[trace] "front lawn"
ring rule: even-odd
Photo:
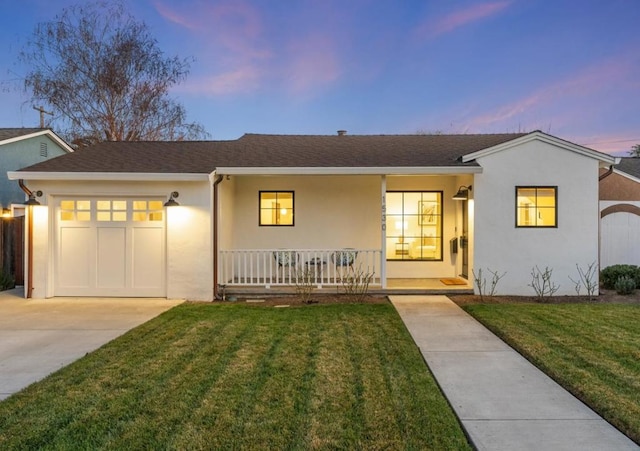
[[[569,390],[638,443],[640,443],[640,305],[598,304],[469,304],[462,307],[562,385]]]
[[[397,313],[390,304],[344,304],[281,308],[226,304],[220,305],[190,303],[179,306],[0,403],[0,449],[401,449],[470,449],[466,438]]]

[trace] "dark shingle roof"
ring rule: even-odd
[[[640,157],[622,157],[620,163],[614,167],[618,170],[637,178],[640,178]]]
[[[509,141],[525,135],[521,134],[459,135],[326,135],[269,135],[247,134],[234,141],[131,142],[104,142],[83,150],[56,158],[22,169],[22,171],[53,172],[129,172],[152,173],[210,173],[220,167],[428,167],[476,166],[476,162],[462,163],[458,157]]]
[[[10,139],[28,135],[46,130],[47,129],[35,128],[0,128],[0,142]]]

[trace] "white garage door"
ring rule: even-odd
[[[616,264],[625,264],[640,265],[640,216],[627,212],[617,212],[603,217],[601,223],[601,250],[600,263],[602,268]]]
[[[154,297],[166,297],[165,280],[165,214],[162,200],[150,198],[79,198],[65,197],[56,200],[56,231],[55,282],[54,291],[56,296]]]

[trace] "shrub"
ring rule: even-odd
[[[618,294],[624,295],[628,295],[633,293],[636,287],[636,282],[633,278],[626,276],[621,276],[615,283],[615,289]]]
[[[528,285],[533,288],[538,298],[542,301],[544,301],[545,297],[551,297],[561,287],[553,282],[552,277],[553,269],[546,267],[544,271],[542,271],[536,266],[531,270],[532,282]]]
[[[613,265],[603,269],[600,274],[601,284],[604,289],[615,289],[615,285],[620,277],[627,277],[635,281],[635,288],[640,288],[640,269],[637,265],[620,264],[616,265]]]

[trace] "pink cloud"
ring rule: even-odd
[[[219,96],[232,94],[245,93],[249,93],[259,88],[261,78],[260,73],[255,67],[245,66],[226,71],[217,75],[197,78],[186,82],[184,86],[175,90],[181,92],[186,92],[191,94],[208,95],[215,95]]]
[[[497,14],[509,6],[512,2],[510,1],[499,1],[474,5],[465,9],[459,10],[443,17],[438,18],[434,20],[429,20],[422,25],[417,30],[417,34],[428,38],[432,38],[452,31],[456,29],[483,19]]]
[[[549,126],[558,127],[564,124],[578,121],[580,117],[590,114],[597,114],[606,100],[606,92],[613,86],[619,87],[626,83],[635,83],[635,78],[632,73],[633,67],[627,56],[623,56],[598,62],[592,65],[553,83],[541,87],[529,94],[512,102],[497,107],[467,120],[465,129],[473,131],[484,131],[523,125],[528,128],[544,128]]]

